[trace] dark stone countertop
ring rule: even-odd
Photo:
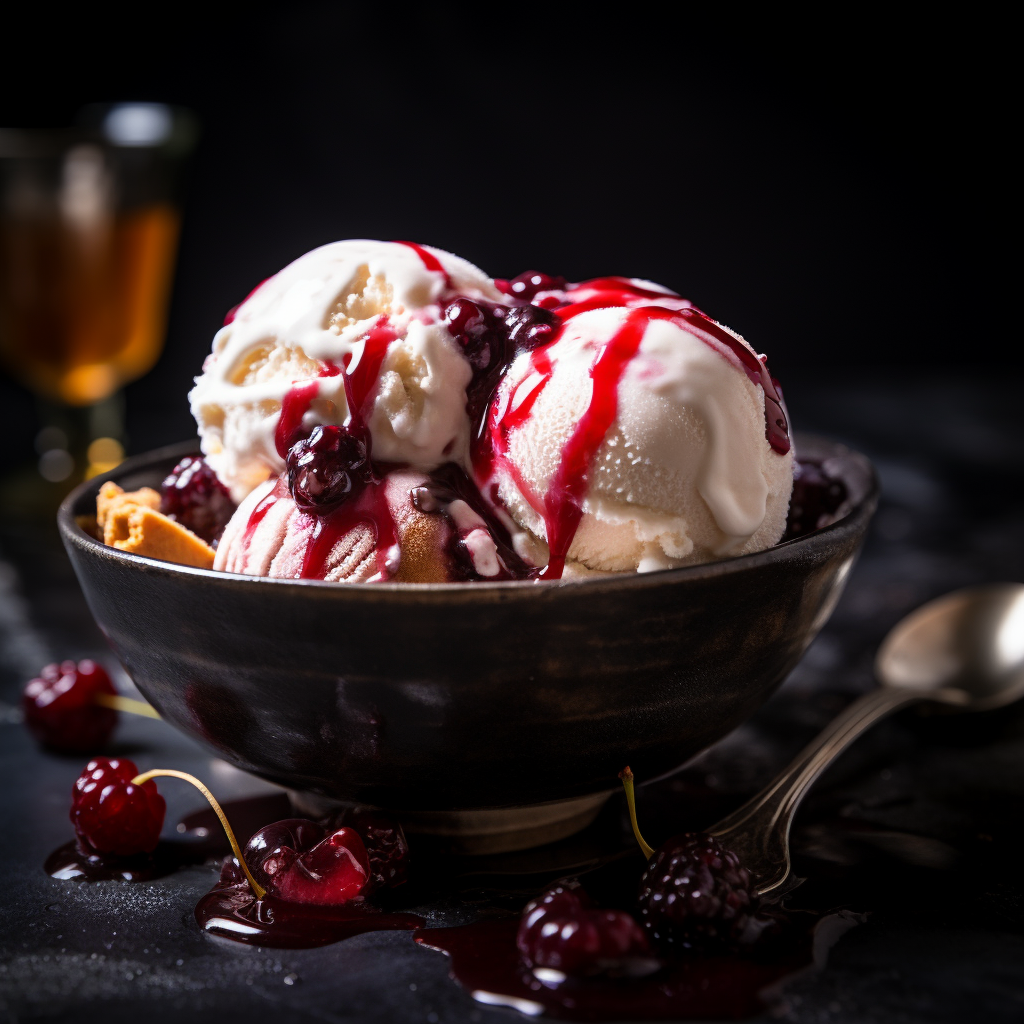
[[[516,1013],[478,1005],[449,979],[445,957],[414,945],[407,933],[374,933],[313,951],[259,950],[205,937],[192,919],[193,905],[216,877],[214,862],[136,884],[60,882],[42,872],[45,857],[71,837],[67,799],[82,760],[43,753],[28,739],[15,710],[20,685],[48,660],[94,655],[111,664],[50,525],[4,521],[0,526],[0,755],[4,829],[0,852],[0,1013],[6,1021],[180,1022],[184,1020],[479,1022],[516,1020]],[[1024,887],[1020,856],[1024,837],[1024,708],[965,718],[904,712],[867,734],[822,777],[798,815],[793,835],[796,871],[808,880],[792,897],[793,904],[822,910],[843,907],[867,916],[835,945],[825,969],[793,979],[759,1021],[817,1022],[1017,1021],[1024,1018]],[[901,616],[933,596],[970,583],[1024,579],[1024,423],[1016,384],[1004,378],[862,375],[858,381],[810,372],[787,385],[787,397],[798,426],[839,437],[873,457],[885,494],[866,549],[831,620],[779,693],[756,716],[684,771],[642,793],[641,817],[669,813],[683,827],[705,826],[753,792],[852,698],[872,685],[873,651]],[[213,758],[162,722],[132,717],[121,724],[111,747],[145,767],[168,766],[195,772],[224,800],[257,793],[263,786]],[[420,912],[432,925],[472,920],[477,897],[464,885],[425,891]],[[168,783],[168,823],[199,806],[193,793]],[[614,801],[590,841],[620,828],[621,801]]]

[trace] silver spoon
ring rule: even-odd
[[[793,817],[804,796],[822,771],[861,734],[890,713],[915,702],[935,702],[959,711],[981,711],[1002,707],[1024,696],[1024,584],[999,584],[962,589],[930,602],[901,620],[888,634],[878,652],[874,669],[882,686],[857,699],[810,743],[780,775],[755,797],[707,831],[736,853],[754,877],[759,895],[780,896],[800,883],[790,877],[789,833]]]

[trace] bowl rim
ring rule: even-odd
[[[488,596],[504,600],[531,595],[644,589],[731,575],[799,557],[805,550],[858,531],[872,516],[880,496],[877,473],[867,457],[838,441],[817,434],[797,432],[797,447],[828,448],[827,459],[840,458],[855,462],[866,480],[865,493],[837,522],[758,552],[733,556],[710,562],[646,572],[599,576],[587,579],[548,581],[521,580],[465,583],[345,582],[253,576],[185,566],[111,548],[89,534],[77,523],[74,508],[89,492],[95,493],[104,482],[142,471],[156,463],[199,453],[198,438],[162,447],[130,457],[110,471],[82,482],[63,499],[57,514],[57,525],[66,545],[71,544],[94,557],[167,576],[202,578],[221,586],[299,587],[308,594],[358,595],[361,600],[380,598],[391,600],[404,594],[421,598],[433,595],[448,600],[457,596],[468,598]]]

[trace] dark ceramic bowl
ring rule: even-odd
[[[61,507],[58,524],[92,612],[120,660],[144,694],[167,720],[209,745],[238,767],[298,791],[411,812],[445,812],[533,805],[601,794],[617,787],[617,774],[628,762],[641,780],[669,772],[730,731],[762,704],[793,668],[834,607],[875,507],[878,487],[867,459],[837,444],[807,436],[797,439],[801,456],[827,460],[851,493],[850,511],[836,524],[762,552],[695,567],[561,584],[334,584],[249,577],[188,568],[124,553],[99,543],[76,525],[75,515],[93,513],[96,491],[105,478],[130,489],[154,484],[194,445],[180,445],[129,460],[113,472],[80,486]],[[577,809],[597,803],[575,800]]]

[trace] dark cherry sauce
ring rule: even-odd
[[[465,539],[447,510],[454,500],[460,499],[482,518],[495,544],[501,569],[498,574],[485,578],[490,581],[530,579],[537,575],[538,570],[524,561],[514,550],[509,530],[494,511],[494,506],[484,498],[475,484],[460,466],[448,462],[430,473],[427,485],[414,489],[412,496],[413,504],[422,512],[429,514],[445,514],[451,521],[451,529],[446,551],[450,579],[467,582],[482,580],[463,544]]]
[[[766,439],[779,455],[791,450],[788,423],[781,392],[765,363],[736,338],[682,297],[619,277],[606,277],[544,292],[536,306],[517,299],[513,283],[506,283],[511,306],[461,298],[444,313],[457,333],[462,318],[477,325],[461,340],[474,371],[467,393],[467,408],[473,425],[472,454],[474,480],[459,480],[457,491],[487,522],[500,554],[502,572],[492,579],[559,579],[582,516],[591,464],[618,412],[618,386],[651,321],[668,320],[710,346],[730,353],[765,396]],[[600,351],[589,373],[593,383],[591,401],[564,447],[561,460],[545,495],[534,493],[507,455],[510,432],[525,423],[552,376],[550,349],[566,323],[587,310],[620,306],[628,310],[623,325]],[[377,581],[393,577],[399,560],[397,529],[380,480],[375,476],[356,497],[326,515],[309,515],[309,540],[300,574],[302,578],[324,578],[337,541],[359,524],[369,525],[376,535]],[[328,364],[321,375],[343,373],[349,412],[345,428],[358,436],[369,454],[370,433],[366,422],[384,358],[396,334],[383,316],[365,337],[362,350],[341,369]],[[514,554],[501,523],[495,469],[500,466],[544,520],[549,549],[549,563],[540,570],[527,565]],[[283,400],[275,441],[283,459],[302,432],[302,420],[317,394],[316,380],[296,383]],[[500,408],[492,403],[503,375],[516,357],[532,347],[528,374]],[[480,579],[458,546],[465,540],[454,530],[449,554],[455,579]],[[246,544],[281,493],[277,487],[253,510],[242,541]],[[414,250],[428,271],[444,274],[447,289],[452,284],[439,259],[417,243],[399,242]],[[562,280],[535,273],[520,289],[525,297],[535,285],[562,285]],[[440,492],[452,489],[443,469],[433,477],[429,488]]]
[[[764,989],[812,963],[813,935],[810,926],[794,927],[776,939],[760,943],[743,953],[685,953],[670,960],[658,971],[644,978],[591,977],[541,981],[521,958],[516,943],[519,917],[486,920],[458,928],[417,930],[415,942],[449,955],[452,977],[479,1002],[512,1007],[530,1015],[577,1021],[736,1019],[752,1016],[765,1008],[766,1002],[760,994]]]
[[[195,909],[195,918],[200,927],[208,933],[252,945],[279,948],[313,948],[341,941],[365,932],[387,930],[414,930],[425,923],[421,917],[412,914],[383,912],[365,901],[356,900],[335,907],[285,901],[270,895],[258,901],[232,859],[227,858],[219,883],[200,900]]]
[[[44,863],[44,870],[52,877],[63,880],[79,879],[87,881],[117,880],[134,882],[150,880],[167,876],[185,867],[203,863],[209,857],[209,850],[203,845],[161,841],[152,853],[121,857],[100,854],[85,849],[76,839],[53,851]]]

